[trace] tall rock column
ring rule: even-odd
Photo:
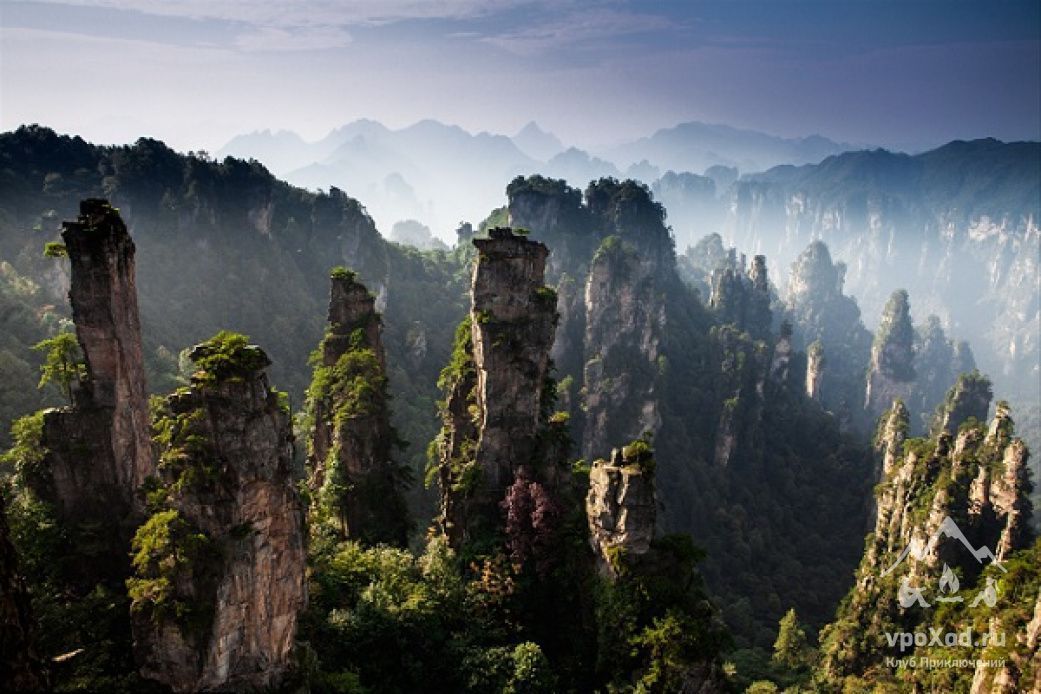
[[[494,228],[487,239],[474,239],[478,254],[473,273],[471,314],[458,333],[453,361],[442,375],[442,385],[446,389],[445,426],[438,441],[442,505],[441,526],[456,544],[463,541],[479,527],[497,528],[501,523],[500,503],[522,467],[541,482],[554,477],[552,461],[539,460],[540,435],[548,425],[550,353],[557,319],[555,291],[543,285],[547,247],[504,228]]]
[[[400,488],[402,476],[392,457],[399,438],[391,425],[381,319],[375,308],[375,299],[350,271],[338,267],[332,273],[327,332],[319,348],[320,357],[308,395],[308,406],[314,422],[308,453],[309,484],[316,499],[313,529],[331,528],[341,539],[356,539],[371,543],[405,544],[410,526],[406,504]]]
[[[47,450],[43,473],[29,482],[40,497],[54,504],[61,518],[66,522],[101,524],[112,541],[112,552],[125,562],[125,544],[132,532],[131,516],[142,510],[138,489],[155,468],[150,436],[149,411],[143,363],[135,275],[135,246],[117,210],[101,199],[83,200],[78,220],[64,224],[63,236],[71,264],[71,288],[69,293],[78,340],[86,364],[73,392],[73,406],[46,411],[41,444]]]
[[[875,418],[882,414],[894,400],[910,401],[913,392],[915,375],[914,364],[914,329],[911,321],[908,294],[903,290],[897,290],[891,296],[886,306],[872,346],[865,398],[865,407],[870,417]]]
[[[557,317],[555,292],[542,284],[548,250],[545,245],[513,234],[509,229],[492,229],[489,239],[477,239],[478,258],[472,280],[472,317],[473,353],[476,366],[476,397],[481,414],[481,436],[476,452],[476,460],[485,477],[484,483],[488,491],[497,494],[511,484],[516,465],[531,458],[534,452],[545,397],[544,388],[549,372],[549,353],[552,346]]]
[[[265,371],[270,362],[264,352],[239,335],[222,332],[190,353],[197,368],[190,387],[170,396],[156,419],[156,439],[160,452],[160,483],[148,491],[154,514],[138,530],[133,542],[135,576],[127,582],[132,602],[135,649],[142,675],[178,691],[243,690],[279,687],[290,668],[298,615],[306,603],[303,513],[294,482],[292,440],[289,412],[269,385]]]
[[[656,433],[661,423],[656,387],[660,371],[659,361],[666,317],[663,293],[656,280],[659,269],[657,261],[618,237],[608,237],[594,256],[585,290],[586,320],[584,387],[586,392],[582,447],[583,456],[592,460],[598,451],[609,450],[612,441],[637,438],[646,432]]]

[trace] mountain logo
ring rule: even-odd
[[[942,538],[948,537],[958,540],[971,553],[978,563],[983,563],[985,559],[988,560],[1002,571],[1007,573],[1007,569],[997,560],[993,552],[989,547],[983,546],[979,548],[974,547],[951,517],[947,515],[925,545],[916,548],[914,542],[909,543],[897,558],[894,563],[882,572],[883,577],[892,572],[909,555],[919,562],[934,551]]]

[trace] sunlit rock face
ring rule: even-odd
[[[655,533],[656,512],[653,470],[643,466],[635,454],[625,455],[624,449],[613,449],[610,460],[599,459],[593,463],[590,473],[589,489],[586,501],[586,511],[590,532],[590,542],[597,555],[601,573],[608,575],[614,574],[619,556],[624,554],[632,561],[647,553]]]
[[[1002,569],[986,568],[991,564],[1013,561],[1015,553],[1029,548],[1031,506],[1027,496],[1030,486],[1026,465],[1029,454],[1022,440],[1013,436],[1013,426],[1007,406],[1002,402],[988,425],[985,419],[990,402],[990,384],[976,374],[966,374],[950,389],[929,438],[909,438],[910,418],[907,408],[898,400],[881,418],[876,444],[880,458],[880,482],[876,489],[876,517],[850,597],[839,609],[837,621],[822,632],[822,674],[837,681],[848,676],[862,676],[886,655],[884,632],[913,631],[929,624],[939,606],[960,591],[958,610],[967,609],[962,603],[983,593]],[[1023,642],[1015,646],[1008,673],[977,673],[973,691],[1001,691],[1017,691],[999,683],[1003,681],[1018,682],[1024,663],[1036,656],[1036,639],[1023,650]],[[853,645],[846,636],[851,628],[862,632]],[[947,616],[958,620],[956,611]]]
[[[259,347],[251,346],[235,353],[236,360],[248,356],[233,373],[200,379],[167,399],[161,414],[159,448],[165,496],[164,508],[139,529],[134,543],[138,584],[131,580],[135,653],[142,675],[178,691],[251,690],[278,687],[290,671],[298,618],[306,603],[304,518],[293,472],[292,434],[289,415],[268,383],[265,369],[269,362]],[[148,537],[155,533],[169,537],[179,557],[169,577],[161,548],[148,552]],[[157,600],[153,582],[167,576],[169,596]],[[208,342],[196,347],[192,359],[204,358],[212,349]]]
[[[555,293],[543,287],[547,248],[542,244],[519,237],[505,229],[492,231],[489,239],[474,240],[479,252],[472,283],[474,360],[477,367],[477,401],[482,414],[481,439],[475,455],[491,489],[502,489],[512,481],[513,460],[527,460],[533,453],[544,393],[543,385],[548,375],[549,359],[557,318]]]

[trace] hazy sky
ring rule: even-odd
[[[1041,18],[1038,0],[1023,2],[943,0],[722,1],[396,0],[0,0],[0,128],[35,121],[100,142],[131,141],[141,135],[159,136],[180,149],[216,149],[234,134],[257,129],[291,129],[315,140],[337,125],[367,116],[397,128],[428,117],[470,128],[511,134],[532,118],[570,143],[589,146],[633,138],[689,119],[721,123],[789,136],[820,133],[841,141],[901,146],[991,135],[1008,140],[1041,138]]]

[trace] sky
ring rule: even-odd
[[[35,122],[100,143],[131,142],[141,136],[157,137],[182,150],[217,150],[235,134],[264,129],[288,129],[314,141],[341,124],[367,117],[398,128],[429,117],[472,130],[512,134],[532,119],[568,143],[592,149],[632,139],[690,120],[718,123],[790,137],[821,134],[841,142],[915,150],[959,138],[1041,139],[1041,2],[951,0],[707,1],[435,0],[0,0],[0,130]]]

